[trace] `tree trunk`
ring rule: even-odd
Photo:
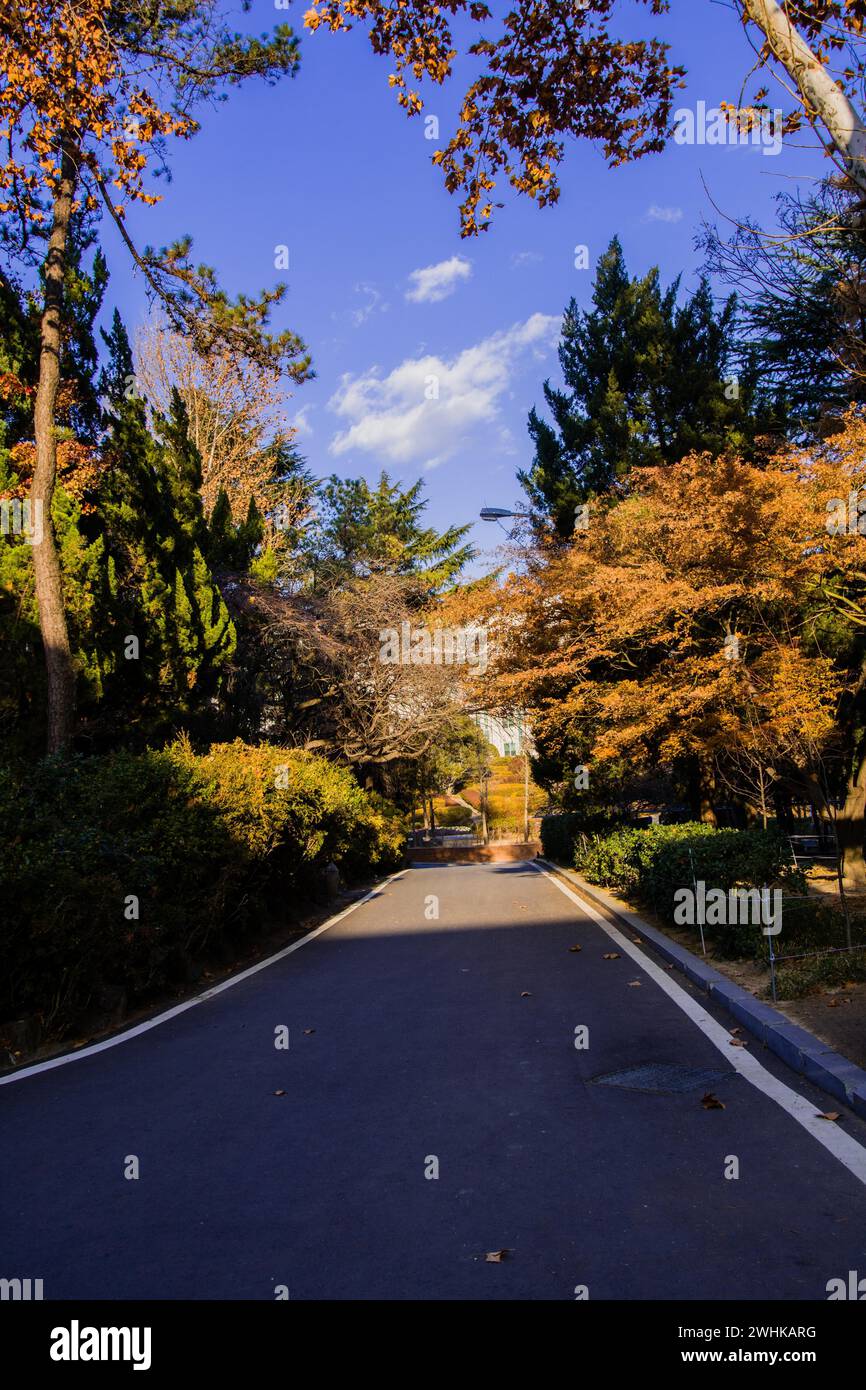
[[[65,263],[76,176],[76,165],[72,148],[64,141],[60,184],[54,199],[52,225],[46,261],[44,300],[40,328],[39,376],[34,419],[36,458],[31,494],[31,508],[35,523],[41,524],[41,540],[33,545],[35,587],[47,674],[47,750],[50,754],[63,748],[72,738],[74,712],[75,679],[64,605],[61,569],[52,520],[52,503],[56,479],[57,451],[55,411],[60,378]]]
[[[740,0],[741,12],[761,30],[773,55],[789,74],[796,85],[807,113],[821,121],[842,158],[848,175],[862,193],[866,193],[866,127],[855,108],[813,53],[777,0]]]
[[[717,825],[718,820],[713,803],[714,784],[711,772],[696,758],[692,763],[689,780],[688,798],[692,816],[703,823]]]
[[[866,815],[866,756],[861,756],[856,771],[849,780],[844,806],[836,814],[836,826],[837,844],[841,858],[843,879],[847,885],[866,889],[866,860],[864,856],[864,819]]]

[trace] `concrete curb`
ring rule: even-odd
[[[684,974],[790,1067],[866,1118],[866,1071],[832,1050],[806,1030],[791,1022],[770,1005],[760,1000],[679,945],[634,913],[625,911],[597,886],[588,884],[576,871],[557,865],[539,856],[537,861],[549,870],[568,880],[590,903],[603,908],[620,924],[636,930],[655,951]]]

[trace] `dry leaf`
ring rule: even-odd
[[[511,1252],[507,1249],[502,1249],[497,1251],[487,1252],[485,1257],[485,1261],[491,1263],[501,1263]]]
[[[730,1029],[731,1034],[735,1036],[739,1035],[742,1031],[741,1027],[735,1026]]]
[[[568,950],[573,953],[575,952],[579,952],[583,949],[581,945],[574,945],[570,947],[569,946]]]
[[[828,1112],[826,1113],[820,1113],[815,1117],[832,1122],[839,1121],[842,1117],[839,1112]]]
[[[532,997],[530,992],[526,991],[523,991],[520,997],[523,998]]]
[[[315,1033],[315,1029],[309,1028],[304,1030],[304,1035],[309,1035]]]
[[[726,1109],[725,1105],[712,1093],[707,1092],[702,1098],[702,1104],[704,1108],[708,1110],[713,1109]]]
[[[612,960],[621,958],[620,953],[612,952],[603,954],[603,958],[607,960]]]
[[[273,1094],[276,1096],[284,1096],[287,1092],[283,1089],[279,1089],[281,1090],[276,1090]]]
[[[628,987],[641,987],[642,982],[640,980],[630,981]]]
[[[747,1047],[748,1045],[747,1041],[742,1040],[734,1038],[730,1040],[729,1045],[737,1047]]]
[[[643,944],[642,939],[638,937],[634,937],[636,938],[632,938],[633,945],[634,944]]]

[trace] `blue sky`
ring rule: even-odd
[[[721,211],[734,219],[750,214],[772,223],[771,196],[821,173],[828,166],[805,143],[769,158],[760,147],[676,146],[624,168],[609,171],[600,152],[588,144],[571,144],[561,171],[562,199],[545,211],[507,191],[490,232],[461,241],[457,206],[429,159],[438,142],[425,139],[424,118],[406,119],[387,86],[388,61],[372,54],[365,32],[312,34],[302,30],[303,5],[276,11],[272,0],[259,0],[241,25],[259,31],[286,20],[302,35],[300,75],[271,89],[249,86],[203,117],[202,132],[172,155],[174,178],[157,208],[133,210],[128,220],[137,240],[159,245],[189,232],[197,256],[215,266],[229,291],[254,291],[285,278],[291,289],[275,320],[303,335],[313,354],[317,379],[295,390],[290,407],[299,427],[299,443],[315,473],[376,478],[382,466],[406,483],[424,477],[433,524],[474,521],[482,504],[519,504],[515,471],[532,460],[525,419],[547,375],[558,381],[557,324],[571,295],[588,305],[593,271],[575,269],[575,246],[586,245],[593,265],[614,234],[620,235],[632,275],[658,264],[665,282],[682,271],[684,286],[694,286],[701,264],[692,239],[703,216],[716,217],[701,178]],[[678,105],[735,101],[754,56],[731,7],[709,0],[675,0],[669,17],[652,19],[632,0],[621,0],[620,9],[632,28],[669,38],[689,75]],[[108,300],[133,328],[147,310],[143,290],[115,236],[105,227],[112,277]],[[426,89],[426,112],[438,116],[444,142],[468,75],[465,66],[448,89]],[[477,522],[474,542],[488,551],[504,538],[496,528]],[[275,246],[289,247],[289,271],[274,269]]]

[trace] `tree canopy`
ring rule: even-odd
[[[536,454],[531,468],[517,474],[538,514],[552,521],[561,537],[573,533],[576,508],[624,479],[632,468],[676,462],[697,448],[718,454],[730,448],[748,454],[762,425],[755,368],[735,338],[736,301],[731,297],[717,309],[707,279],[679,304],[680,279],[663,290],[656,268],[639,278],[629,278],[619,240],[615,237],[598,262],[590,310],[581,310],[572,298],[565,312],[558,354],[566,389],[543,385],[552,425],[533,408],[528,423]]]

